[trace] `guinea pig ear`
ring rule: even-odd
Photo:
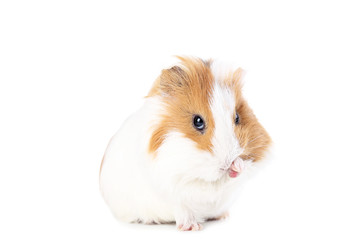
[[[237,68],[233,73],[231,78],[232,80],[232,84],[234,88],[238,89],[242,89],[243,85],[243,81],[242,79],[244,78],[245,72],[242,68]]]
[[[181,67],[177,66],[174,66],[169,69],[167,69],[163,70],[159,78],[160,82],[159,83],[160,92],[164,95],[169,95],[171,96],[176,92],[184,88],[187,84],[187,78],[188,78],[186,73]]]

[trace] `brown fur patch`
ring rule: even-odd
[[[155,82],[147,97],[160,96],[165,104],[166,110],[160,123],[154,131],[149,144],[149,152],[154,153],[160,147],[164,140],[167,133],[173,130],[181,132],[188,138],[192,140],[196,143],[198,148],[203,150],[212,151],[212,146],[211,139],[213,135],[214,121],[210,108],[210,104],[209,100],[214,81],[210,68],[210,62],[205,62],[197,58],[192,58],[178,57],[181,61],[180,65],[167,69],[163,70],[161,75]],[[193,119],[194,115],[200,115],[204,120],[206,126],[204,132],[199,132],[193,126]]]
[[[250,108],[245,100],[241,100],[243,101],[237,109],[240,115],[240,124],[235,131],[241,145],[245,150],[242,156],[243,159],[253,159],[255,162],[263,158],[271,143],[271,139],[269,135],[263,127],[258,121]]]
[[[241,157],[245,160],[250,159],[257,161],[263,158],[266,151],[269,147],[271,143],[271,139],[269,135],[263,127],[258,121],[252,110],[249,106],[245,99],[243,98],[241,89],[242,87],[241,77],[242,75],[242,70],[239,68],[227,77],[224,82],[229,88],[234,90],[236,102],[236,111],[240,118],[240,124],[235,126],[235,133],[239,141],[240,145],[244,150],[244,152]]]

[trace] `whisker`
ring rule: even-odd
[[[247,148],[248,145],[253,142],[257,139],[265,135],[261,134],[253,138],[247,142],[245,147],[243,148]]]
[[[256,146],[245,150],[247,150],[247,151],[256,149],[268,146],[266,145],[259,145],[261,146]]]
[[[256,137],[250,140],[248,143],[250,143],[263,136],[265,135],[261,134]]]

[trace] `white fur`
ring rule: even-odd
[[[155,222],[175,222],[185,229],[207,219],[217,217],[226,212],[238,193],[240,184],[244,181],[245,174],[241,173],[238,178],[229,178],[226,169],[243,152],[234,133],[235,104],[234,94],[231,89],[223,88],[221,84],[222,79],[219,74],[214,74],[216,79],[211,100],[211,110],[213,114],[215,125],[214,135],[212,140],[213,148],[213,153],[199,150],[193,141],[185,137],[182,133],[175,131],[168,133],[163,144],[159,147],[155,160],[148,152],[148,145],[153,129],[160,122],[161,114],[164,110],[160,98],[156,97],[147,98],[143,106],[126,121],[110,142],[106,151],[100,177],[100,188],[105,200],[116,217],[127,222],[142,221],[146,223]],[[245,161],[247,168],[251,165],[251,161]]]
[[[216,159],[218,159],[223,163],[225,168],[230,166],[230,164],[244,151],[240,147],[238,140],[235,135],[234,129],[235,113],[235,100],[234,93],[229,89],[225,87],[221,87],[220,83],[221,79],[215,78],[215,83],[212,96],[211,103],[211,109],[215,123],[215,131],[214,136],[212,140],[214,153]]]

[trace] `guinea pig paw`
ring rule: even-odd
[[[179,224],[177,225],[177,229],[181,231],[198,231],[202,229],[203,227],[202,225],[196,222],[192,223]]]
[[[239,158],[238,158],[234,160],[231,165],[229,171],[229,175],[231,178],[235,178],[236,177],[244,170],[245,166],[243,159]]]

